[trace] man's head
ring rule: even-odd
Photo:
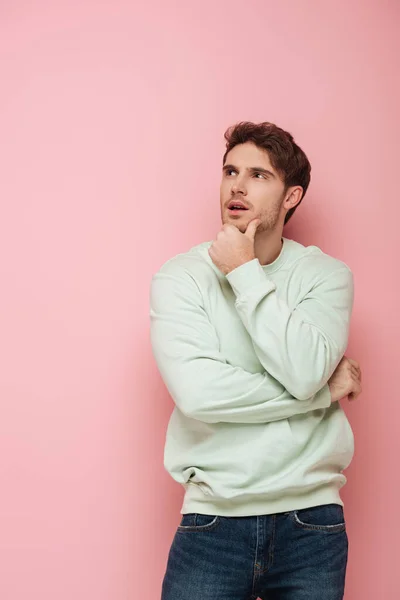
[[[305,154],[295,142],[291,134],[269,122],[257,124],[249,122],[241,122],[227,129],[224,135],[226,142],[226,151],[223,158],[223,171],[220,189],[221,217],[223,224],[234,224],[240,231],[245,232],[248,223],[256,217],[262,220],[256,232],[267,231],[272,232],[278,228],[282,230],[304,197],[310,181],[311,166]],[[248,210],[239,210],[232,212],[228,207],[231,201],[242,201]]]

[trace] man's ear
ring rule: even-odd
[[[299,203],[302,198],[303,194],[303,188],[300,186],[293,186],[288,189],[285,195],[285,199],[283,205],[286,210],[293,208]]]

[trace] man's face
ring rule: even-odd
[[[242,233],[246,230],[248,223],[255,218],[261,219],[261,223],[257,229],[257,233],[264,231],[274,231],[282,214],[282,224],[284,217],[282,206],[285,195],[285,188],[283,180],[272,166],[267,152],[250,142],[235,146],[227,155],[223,168],[220,190],[220,203],[222,224],[234,224]],[[242,201],[248,210],[231,211],[228,206],[231,200]]]

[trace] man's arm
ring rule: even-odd
[[[286,388],[295,398],[301,400],[311,397],[327,383],[344,354],[348,343],[349,325],[353,302],[353,275],[346,265],[328,273],[310,290],[295,308],[291,309],[283,299],[278,297],[275,283],[267,276],[257,258],[243,264],[229,272],[226,276],[236,296],[235,306],[242,321],[252,339],[255,351],[264,368]]]
[[[203,307],[201,292],[191,275],[183,269],[170,264],[152,277],[150,295],[150,331],[153,354],[164,382],[175,403],[186,416],[206,422],[258,423],[279,420],[320,408],[326,408],[332,403],[329,385],[321,385],[321,389],[300,401],[284,389],[283,385],[268,373],[251,373],[240,367],[231,366],[219,352],[219,343],[216,331]]]

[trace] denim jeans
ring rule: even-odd
[[[275,514],[241,517],[229,517],[196,513],[183,514],[170,548],[162,588],[161,600],[255,600],[259,597],[263,600],[341,600],[344,595],[345,579],[348,551],[348,540],[343,507],[338,504],[327,504],[308,508]]]

